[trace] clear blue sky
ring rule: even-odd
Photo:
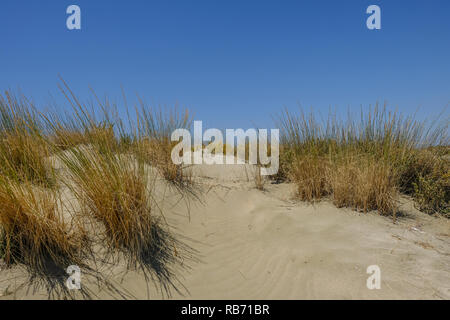
[[[443,110],[450,100],[450,1],[352,0],[265,1],[261,0],[158,0],[70,0],[2,0],[0,6],[0,90],[19,88],[41,105],[47,100],[50,93],[59,99],[57,87],[59,73],[83,99],[88,98],[88,87],[92,86],[100,96],[105,94],[120,100],[120,85],[124,86],[129,96],[138,93],[151,104],[172,105],[176,102],[193,110],[196,119],[205,121],[209,126],[223,128],[270,126],[272,116],[285,107],[294,110],[299,104],[325,112],[331,106],[343,111],[386,99],[391,107],[407,113],[421,106],[420,117]],[[71,4],[80,5],[82,15],[82,31],[69,31],[66,27],[66,8]],[[366,28],[366,9],[371,3],[381,6],[382,30],[372,32]]]

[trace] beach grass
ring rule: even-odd
[[[55,272],[60,276],[68,266],[74,264],[83,265],[83,259],[86,255],[86,233],[84,227],[73,219],[64,218],[64,206],[57,191],[47,189],[27,183],[22,183],[0,175],[0,200],[2,204],[0,208],[1,243],[0,247],[1,255],[7,266],[22,264],[33,274],[44,275]]]
[[[436,152],[449,145],[448,134],[448,116],[431,122],[418,121],[412,116],[404,116],[396,112],[390,112],[386,106],[376,106],[367,111],[361,110],[356,117],[350,113],[345,120],[340,120],[335,113],[330,112],[326,120],[319,121],[314,111],[308,114],[302,109],[297,113],[286,111],[277,118],[282,132],[280,151],[280,170],[278,177],[294,182],[297,187],[297,195],[301,200],[314,201],[329,197],[339,207],[349,207],[365,212],[377,209],[381,214],[394,215],[398,210],[398,195],[402,193],[413,197],[419,207],[429,213],[441,213],[447,216],[449,199],[448,188],[448,159]]]
[[[47,187],[50,187],[55,184],[55,179],[53,169],[47,159],[50,153],[49,147],[45,142],[43,136],[41,120],[33,104],[28,101],[25,97],[21,96],[19,98],[7,91],[5,94],[0,96],[0,174],[8,177],[14,180],[24,182],[29,182]]]
[[[153,197],[153,186],[157,177],[153,167],[168,181],[176,183],[178,188],[183,188],[187,176],[180,174],[180,168],[170,166],[170,143],[167,137],[166,119],[158,118],[145,109],[136,112],[136,121],[126,131],[124,121],[117,116],[115,106],[98,100],[98,110],[80,102],[63,80],[61,90],[69,103],[69,109],[64,112],[38,112],[26,98],[16,98],[8,91],[0,99],[0,201],[0,257],[7,266],[24,265],[31,274],[47,277],[51,274],[48,267],[59,269],[57,276],[67,278],[65,270],[70,265],[86,266],[85,260],[98,238],[108,257],[125,256],[128,269],[139,269],[156,281],[167,294],[175,286],[170,266],[182,258],[184,245],[176,240]],[[61,196],[63,190],[76,200],[77,206],[66,207],[67,196]],[[96,233],[92,234],[92,226],[96,226]],[[170,122],[171,128],[179,123]],[[150,123],[157,118],[159,123]],[[58,169],[53,166],[59,162]]]

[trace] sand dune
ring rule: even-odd
[[[402,199],[403,215],[395,225],[391,219],[372,213],[365,214],[346,209],[338,209],[326,201],[313,205],[293,201],[293,186],[289,184],[266,184],[266,191],[255,190],[252,180],[252,167],[248,165],[200,165],[192,167],[199,190],[198,197],[182,198],[178,193],[161,180],[156,187],[157,196],[167,219],[190,246],[199,252],[195,255],[196,260],[185,260],[190,269],[178,268],[176,273],[187,290],[179,286],[181,293],[172,290],[171,299],[450,299],[450,224],[448,220],[431,217],[416,211],[408,199]],[[165,298],[152,283],[147,282],[139,272],[130,271],[126,274],[124,265],[118,265],[108,269],[108,277],[127,298],[148,299]],[[30,290],[25,287],[16,290],[14,284],[24,278],[22,270],[9,270],[1,273],[0,288],[4,298],[46,298],[45,289]],[[381,270],[381,290],[369,290],[365,284],[369,275],[365,271],[369,265],[378,265]],[[93,283],[87,281],[82,284],[88,286],[98,299],[120,298],[120,295],[104,288],[100,289]]]

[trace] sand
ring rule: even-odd
[[[126,271],[123,263],[109,268],[106,275],[122,294],[98,286],[88,279],[83,278],[82,285],[90,289],[94,298],[168,299],[450,299],[450,223],[447,219],[431,217],[414,209],[412,202],[406,198],[401,199],[402,215],[394,225],[391,218],[380,216],[376,212],[360,213],[347,209],[338,209],[328,200],[313,205],[293,200],[294,186],[286,183],[276,184],[266,183],[264,191],[257,190],[252,180],[254,167],[247,165],[198,165],[192,167],[196,182],[198,198],[185,196],[181,197],[178,192],[160,180],[156,186],[158,200],[167,219],[184,241],[197,251],[194,260],[186,259],[184,268],[176,268],[176,274],[185,288],[178,284],[179,292],[172,290],[171,295],[162,294],[152,282],[147,282],[140,272]],[[25,286],[17,290],[17,283],[25,278],[23,270],[17,269],[0,271],[0,293],[3,299],[46,299],[47,295],[43,287],[31,290]],[[381,289],[368,290],[366,283],[369,276],[366,271],[369,265],[378,265],[381,271]]]

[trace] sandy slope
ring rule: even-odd
[[[313,206],[292,200],[293,186],[288,184],[267,184],[264,192],[256,190],[252,182],[252,167],[243,165],[227,166],[202,166],[193,167],[201,191],[200,199],[180,200],[180,196],[161,182],[157,188],[166,218],[177,228],[178,233],[190,239],[185,241],[198,251],[198,262],[186,260],[191,270],[179,269],[177,273],[188,291],[182,295],[174,291],[171,298],[206,299],[443,299],[450,299],[450,224],[448,220],[430,217],[415,210],[409,200],[402,200],[405,214],[395,226],[391,220],[373,213],[362,214],[346,209],[338,209],[328,202],[323,202]],[[113,268],[108,277],[129,298],[145,299],[162,297],[152,284],[148,284],[140,273],[134,272],[123,273],[124,267],[120,265]],[[369,290],[366,286],[367,275],[366,268],[370,265],[378,265],[381,269],[381,290]],[[6,294],[5,298],[45,298],[43,289],[33,293],[22,288],[14,294]],[[87,280],[82,284],[91,288],[98,298],[119,298],[118,294],[105,289],[101,290]],[[17,277],[20,271],[1,272],[0,289],[13,282],[11,277]]]

